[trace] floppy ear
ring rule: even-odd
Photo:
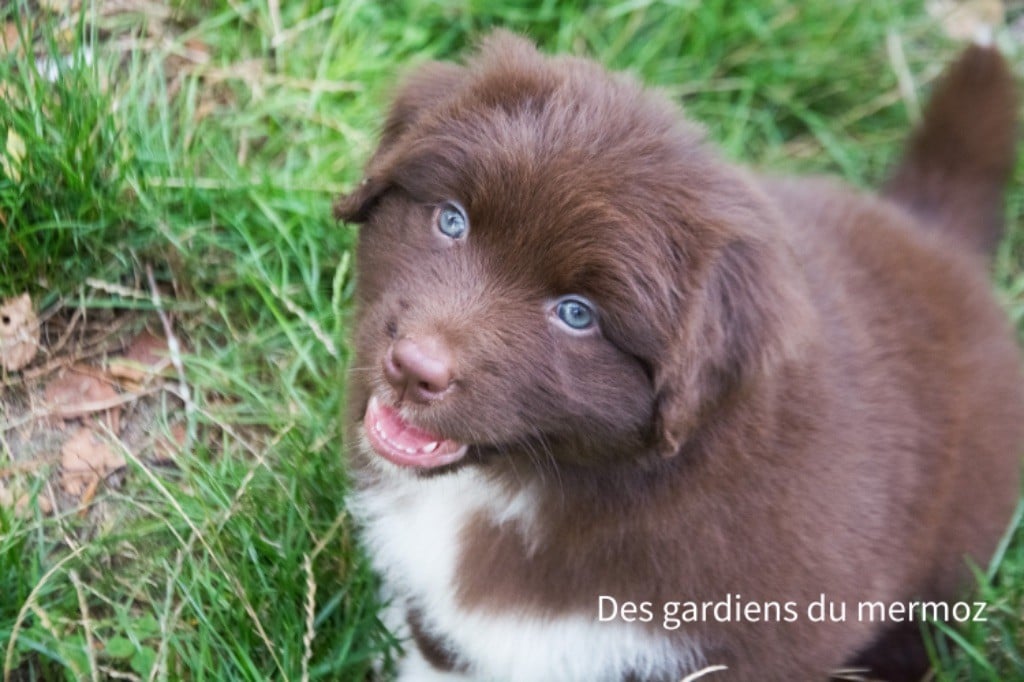
[[[657,400],[656,447],[664,457],[674,456],[702,423],[713,416],[714,411],[738,392],[778,370],[786,361],[797,356],[805,346],[813,320],[813,313],[792,255],[776,243],[748,237],[738,237],[718,249],[689,314],[680,321],[682,338],[673,344],[673,351],[655,371]]]
[[[382,130],[380,142],[365,171],[365,178],[350,194],[339,197],[334,206],[334,214],[337,219],[355,223],[365,222],[379,198],[390,186],[387,168],[389,159],[400,144],[402,137],[422,118],[452,96],[464,79],[466,69],[455,64],[436,62],[429,62],[420,66],[406,77],[396,92]]]
[[[335,219],[351,223],[364,223],[379,199],[391,184],[374,177],[365,177],[351,193],[338,197],[333,206],[333,212]]]

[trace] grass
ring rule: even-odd
[[[455,57],[486,29],[500,24],[528,34],[547,51],[591,55],[613,68],[629,70],[678,99],[730,156],[779,171],[833,171],[864,187],[880,180],[915,112],[899,89],[891,51],[899,45],[920,93],[955,52],[917,2],[878,0],[645,1],[397,0],[388,3],[248,0],[182,0],[166,10],[155,3],[83,3],[82,11],[62,16],[18,0],[0,14],[35,51],[9,50],[0,59],[0,142],[10,130],[24,145],[6,156],[8,172],[0,173],[0,299],[28,290],[40,309],[56,308],[58,315],[115,313],[153,322],[160,312],[171,318],[186,348],[187,395],[172,381],[156,403],[155,430],[183,416],[191,441],[170,468],[131,450],[125,484],[104,490],[85,514],[73,508],[48,517],[37,508],[52,464],[30,475],[16,471],[0,412],[0,478],[16,480],[34,495],[27,511],[0,507],[0,671],[13,680],[104,679],[364,679],[375,657],[395,655],[395,643],[376,619],[375,580],[355,545],[344,507],[345,478],[338,419],[343,401],[346,315],[350,305],[353,230],[331,220],[331,198],[354,183],[372,147],[394,77],[414,61]],[[993,572],[979,574],[992,619],[955,632],[958,646],[934,643],[940,680],[1024,680],[1024,529],[1018,528]],[[998,256],[994,278],[1019,329],[1024,320],[1024,162],[1009,197],[1010,232]],[[15,377],[0,377],[0,402],[26,389]],[[37,75],[36,58],[61,63],[52,82]],[[157,302],[146,271],[163,294]]]

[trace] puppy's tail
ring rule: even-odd
[[[935,90],[921,123],[910,139],[901,162],[884,188],[884,193],[908,209],[924,222],[950,234],[980,254],[992,255],[1003,232],[1004,215],[1003,194],[1015,160],[1017,98],[1011,72],[1002,56],[992,47],[971,45],[948,69]]]

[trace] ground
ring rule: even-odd
[[[867,188],[880,181],[941,68],[960,48],[953,36],[972,35],[972,16],[1003,22],[996,39],[1024,74],[1024,8],[996,1],[818,0],[551,2],[515,0],[288,1],[272,0],[15,0],[0,9],[0,420],[0,667],[6,680],[107,679],[364,679],[375,659],[395,656],[396,644],[378,622],[374,579],[356,546],[344,505],[345,472],[339,432],[355,229],[332,220],[330,201],[357,181],[381,123],[389,89],[407,65],[427,58],[454,58],[486,28],[502,24],[529,35],[546,50],[591,56],[613,68],[629,70],[679,101],[730,157],[781,172],[831,172]],[[1016,530],[990,567],[978,567],[980,597],[990,603],[990,621],[955,630],[932,646],[938,680],[1024,680],[1024,531]],[[1008,201],[1009,231],[993,267],[993,281],[1019,330],[1024,324],[1024,163],[1020,162]]]

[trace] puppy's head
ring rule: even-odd
[[[362,224],[357,257],[355,356],[350,387],[351,433],[388,461],[422,470],[501,459],[588,465],[657,453],[670,457],[727,396],[764,376],[794,351],[805,304],[794,286],[790,254],[774,241],[778,222],[743,176],[717,159],[668,101],[585,60],[543,57],[525,40],[500,32],[489,36],[465,66],[431,63],[414,72],[399,89],[363,182],[335,205],[338,218]]]

